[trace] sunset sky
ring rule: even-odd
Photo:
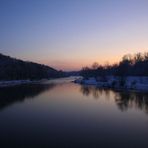
[[[0,0],[0,53],[1,53],[25,60],[46,64],[55,68],[65,70],[79,70],[83,66],[90,65],[95,61],[102,64],[108,61],[111,63],[118,62],[124,54],[148,51],[148,0]]]

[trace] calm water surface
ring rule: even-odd
[[[52,81],[48,81],[41,84],[20,86],[8,88],[0,88],[0,148],[10,147],[17,148],[25,147],[28,148],[38,147],[45,148],[43,147],[54,148],[72,148],[70,147],[79,148],[117,147],[132,148],[148,148],[148,93],[124,92],[120,92],[106,89],[106,90],[97,88],[92,86],[84,86],[72,83],[71,82],[72,78],[66,78]]]

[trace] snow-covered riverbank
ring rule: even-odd
[[[80,78],[76,76],[77,77],[65,77],[61,78],[49,79],[33,80],[16,80],[4,81],[0,81],[0,88],[4,87],[8,87],[20,85],[27,84],[48,84],[52,83],[56,84],[59,83],[57,84],[62,83],[64,83],[62,82],[67,83],[73,81],[76,79]]]
[[[130,89],[135,90],[148,91],[148,77],[137,77],[133,76],[123,77],[119,77],[109,76],[105,78],[106,79],[102,81],[102,78],[101,77],[95,78],[90,78],[86,79],[82,78],[75,80],[75,84],[76,83],[87,85],[95,85],[99,87],[104,87],[120,89]]]
[[[0,81],[0,87],[5,87],[14,86],[26,84],[32,84],[41,82],[39,81],[24,80],[12,80],[10,81]]]

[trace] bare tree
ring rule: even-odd
[[[95,61],[92,65],[92,69],[97,69],[99,66],[100,65],[96,62]]]

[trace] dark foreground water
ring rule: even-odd
[[[114,147],[121,148],[119,147],[128,148],[148,148],[148,94],[144,93],[126,92],[119,92],[111,90],[106,90],[88,86],[83,86],[69,82],[74,78],[69,78],[43,83],[45,84],[19,86],[10,88],[0,88],[0,148],[19,148],[23,147],[28,148],[72,148],[70,147],[79,148],[95,148]]]

